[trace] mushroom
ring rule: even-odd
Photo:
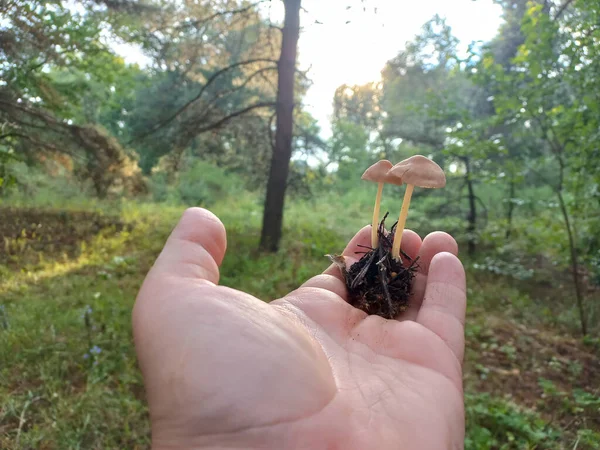
[[[431,160],[421,155],[415,155],[397,164],[390,169],[387,174],[387,180],[390,182],[395,179],[400,181],[407,185],[401,210],[395,232],[392,249],[392,255],[395,260],[400,261],[400,249],[402,237],[410,204],[411,197],[415,186],[423,188],[440,188],[445,186],[446,182],[446,177],[441,167]]]
[[[378,184],[378,189],[373,214],[371,236],[371,245],[374,250],[378,244],[378,233],[377,233],[379,218],[380,206],[383,188],[384,184],[387,180],[386,175],[392,167],[392,163],[387,160],[380,160],[368,168],[362,175],[361,179],[379,183]]]

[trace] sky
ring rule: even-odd
[[[469,43],[477,40],[487,41],[494,37],[501,22],[501,8],[490,0],[363,0],[304,0],[301,21],[302,30],[299,42],[299,65],[302,70],[309,69],[308,76],[313,82],[304,101],[307,109],[319,122],[324,138],[330,134],[329,118],[332,113],[332,99],[336,88],[342,84],[362,84],[380,79],[380,72],[388,60],[396,56],[406,43],[419,33],[421,26],[436,14],[446,18],[454,33],[466,50]],[[271,1],[270,13],[273,21],[283,18],[282,2]]]
[[[304,10],[301,14],[301,34],[299,42],[299,65],[301,70],[308,70],[308,76],[313,82],[304,100],[305,108],[318,120],[323,138],[330,136],[330,120],[333,96],[337,87],[343,84],[361,84],[380,80],[380,72],[387,61],[396,56],[406,43],[418,34],[422,25],[436,14],[446,18],[465,50],[471,41],[487,41],[494,37],[501,22],[501,7],[489,0],[302,0]],[[147,58],[138,51],[114,44],[116,51],[125,55],[128,62],[145,65]],[[282,1],[271,0],[263,12],[269,14],[273,22],[281,22],[284,14]]]

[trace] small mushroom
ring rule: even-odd
[[[392,255],[396,261],[400,261],[400,249],[402,237],[410,204],[411,197],[415,186],[423,188],[440,188],[445,186],[446,182],[446,177],[441,167],[431,160],[421,155],[415,155],[397,164],[390,169],[387,174],[387,179],[389,183],[394,179],[399,180],[407,185],[401,210],[395,232],[392,250]]]
[[[373,249],[377,247],[378,243],[378,236],[377,232],[379,219],[380,206],[383,188],[384,185],[387,181],[386,175],[392,167],[392,163],[387,160],[380,160],[368,168],[361,177],[361,179],[379,183],[378,184],[378,189],[373,213],[371,237],[371,245]]]

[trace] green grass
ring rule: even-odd
[[[554,428],[534,412],[523,408],[511,401],[497,397],[495,398],[486,393],[476,394],[467,393],[465,398],[466,402],[467,434],[465,443],[467,448],[480,450],[489,449],[508,449],[559,448],[560,431]]]
[[[1,270],[0,284],[0,449],[132,449],[149,447],[149,427],[141,377],[137,368],[130,327],[130,313],[138,288],[182,211],[182,207],[123,201],[111,204],[92,204],[91,208],[117,215],[132,227],[115,234],[100,233],[83,246],[76,256],[55,260],[48,256],[38,263],[19,270]],[[566,379],[549,364],[545,351],[553,352],[566,341],[587,356],[595,351],[594,341],[586,346],[567,336],[556,341],[520,332],[517,324],[527,322],[528,316],[519,315],[517,299],[529,303],[529,297],[498,279],[469,274],[471,309],[469,313],[466,387],[467,391],[468,449],[574,448],[597,449],[600,395],[584,383],[571,392],[571,388],[597,370],[597,356],[581,362],[578,371],[574,360],[564,366],[574,366]],[[244,195],[214,209],[227,227],[229,250],[222,268],[222,283],[249,292],[265,300],[278,298],[327,266],[326,253],[339,252],[351,236],[371,215],[360,201],[352,209],[346,201],[293,202],[287,210],[282,251],[276,254],[262,254],[257,251],[262,207],[256,198]],[[569,393],[548,404],[563,411],[555,423],[549,411],[524,397],[516,385],[513,392],[502,384],[509,376],[502,373],[514,366],[524,372],[528,356],[536,360],[542,375],[535,374],[534,386],[540,395],[545,392],[536,379],[554,380],[556,391]],[[501,301],[513,306],[505,315],[502,308],[492,306]],[[540,355],[522,355],[534,347]],[[567,428],[567,420],[580,420]],[[83,203],[76,208],[90,208]]]
[[[1,383],[0,394],[2,401],[0,449],[73,448],[147,448],[149,440],[147,416],[143,398],[143,389],[132,344],[130,324],[131,307],[141,280],[158,251],[171,225],[168,220],[156,220],[156,215],[140,212],[134,215],[126,214],[126,220],[135,221],[136,225],[132,232],[122,232],[112,237],[100,236],[84,249],[77,259],[63,263],[49,263],[35,272],[19,273],[3,287],[0,298],[4,308],[4,329],[0,334]],[[99,354],[85,357],[95,345],[101,350]],[[85,313],[90,311],[86,326]]]

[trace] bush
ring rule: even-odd
[[[221,168],[203,161],[194,161],[191,166],[180,173],[174,183],[170,186],[168,173],[164,171],[155,172],[152,176],[151,183],[151,192],[154,200],[158,202],[165,202],[188,205],[209,207],[229,196],[233,196],[241,191],[241,181],[234,175]]]
[[[84,203],[90,198],[94,196],[90,183],[77,180],[72,173],[65,169],[60,169],[51,174],[42,167],[28,165],[23,162],[17,162],[10,165],[11,176],[14,180],[14,185],[4,191],[3,195],[13,204],[40,204],[48,206],[57,204],[67,199],[71,203]]]

